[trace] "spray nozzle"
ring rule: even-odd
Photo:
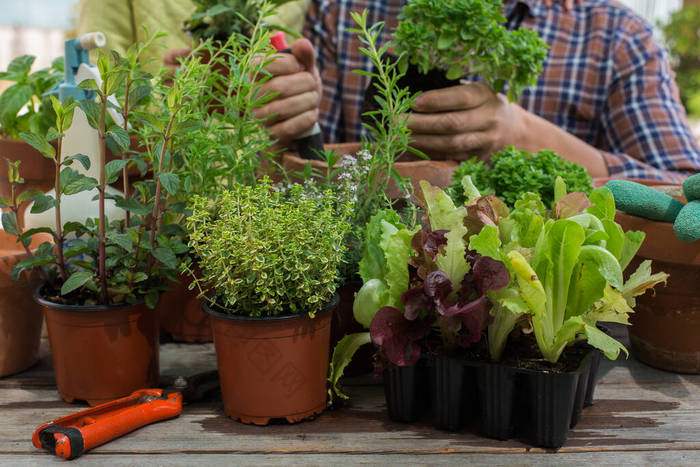
[[[103,47],[106,45],[106,39],[105,35],[101,32],[91,32],[79,37],[79,41],[80,47],[84,50],[90,50]]]

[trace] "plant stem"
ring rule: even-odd
[[[153,265],[154,258],[152,253],[155,243],[156,231],[160,214],[160,198],[162,189],[162,185],[159,177],[157,176],[163,171],[164,160],[168,143],[169,143],[171,129],[175,118],[176,113],[173,113],[170,119],[166,129],[163,135],[163,139],[159,159],[158,171],[153,174],[156,182],[156,187],[153,211],[152,213],[150,239],[151,252],[149,255],[147,265],[147,275],[150,275],[150,272]]]
[[[55,183],[54,187],[55,191],[55,195],[58,202],[55,208],[56,238],[56,262],[62,279],[65,283],[68,277],[65,262],[63,248],[63,242],[64,240],[62,228],[61,209],[61,194],[60,173],[62,160],[61,159],[62,146],[63,136],[58,138],[56,156],[54,160],[55,164]]]
[[[108,304],[108,295],[106,277],[106,264],[105,239],[106,235],[105,216],[105,176],[106,152],[105,129],[107,95],[100,95],[101,101],[101,112],[100,116],[99,141],[100,168],[98,192],[99,190],[99,225],[98,248],[98,259],[99,275],[103,304]]]
[[[123,119],[123,129],[128,134],[129,99],[129,93],[132,82],[131,80],[127,78],[125,90],[125,99],[122,113]],[[130,187],[127,166],[125,165],[122,170],[123,190],[125,199],[129,197]],[[130,211],[125,211],[125,228],[128,228],[130,224]],[[122,152],[121,157],[122,161],[126,159],[126,153]]]

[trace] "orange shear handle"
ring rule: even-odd
[[[162,389],[144,389],[136,391],[129,396],[106,403],[53,421],[42,425],[35,430],[32,437],[33,445],[40,449],[45,449],[64,459],[74,459],[89,450],[121,436],[145,425],[178,416],[182,409],[182,396],[178,391],[165,397]]]

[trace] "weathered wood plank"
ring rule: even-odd
[[[475,425],[457,434],[435,430],[427,420],[414,425],[395,423],[387,418],[381,385],[368,378],[349,380],[346,387],[353,398],[349,407],[325,412],[314,421],[291,425],[283,424],[264,427],[246,426],[224,416],[220,400],[206,401],[187,406],[180,418],[148,426],[94,450],[93,454],[78,461],[122,465],[191,465],[195,463],[291,464],[366,463],[422,463],[433,464],[474,462],[479,464],[506,463],[553,465],[624,462],[663,464],[700,464],[700,376],[681,376],[652,369],[633,360],[603,363],[595,405],[585,410],[577,428],[570,433],[569,440],[557,454],[546,454],[521,440],[498,441],[481,438]],[[0,380],[0,464],[18,465],[52,463],[58,459],[36,452],[30,442],[31,433],[38,424],[84,408],[60,401],[54,387],[49,358],[45,352],[41,364],[20,376]],[[161,349],[162,374],[185,376],[215,368],[216,362],[212,345],[164,344]]]
[[[291,456],[285,453],[267,454],[258,453],[242,454],[196,452],[183,452],[175,456],[168,453],[164,454],[136,453],[129,454],[117,453],[95,452],[70,462],[71,466],[105,465],[114,466],[188,466],[197,465],[244,465],[267,466],[292,465],[318,466],[337,465],[505,465],[540,466],[547,467],[593,465],[656,465],[697,466],[700,462],[700,455],[695,451],[676,451],[671,458],[668,452],[624,451],[620,452],[593,452],[548,454],[536,453],[478,454],[446,453],[433,453],[424,455],[395,453],[389,454],[298,454]],[[7,456],[0,460],[0,465],[25,466],[66,465],[65,461],[43,454],[22,453]]]

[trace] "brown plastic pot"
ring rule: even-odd
[[[154,387],[158,384],[159,370],[158,323],[156,311],[148,308],[144,304],[104,306],[74,306],[52,303],[41,296],[41,288],[37,288],[33,298],[42,306],[46,318],[58,391],[62,399],[70,403],[80,399],[94,405],[125,396],[138,389]]]
[[[626,230],[640,230],[646,233],[645,240],[628,270],[633,272],[644,259],[653,259],[653,271],[664,271],[670,275],[666,287],[656,287],[654,293],[649,292],[637,298],[637,305],[631,319],[632,325],[629,329],[632,350],[634,355],[643,362],[658,368],[681,373],[700,373],[700,241],[689,243],[681,241],[674,235],[672,223],[656,222],[618,212],[615,220]]]
[[[160,329],[161,333],[170,335],[174,342],[201,343],[213,342],[212,329],[209,316],[202,311],[201,301],[198,297],[198,290],[189,290],[190,276],[183,274],[178,277],[179,281],[171,283],[172,289],[162,294],[157,307],[160,323]]]
[[[20,372],[32,366],[37,360],[43,316],[40,308],[32,299],[33,292],[39,282],[37,272],[24,271],[16,283],[11,277],[11,273],[13,266],[29,256],[16,241],[16,237],[0,230],[0,377]],[[40,243],[53,240],[49,234],[42,234],[34,236],[30,249],[36,249]]]
[[[410,177],[415,190],[420,190],[419,181],[425,180],[438,187],[445,188],[451,185],[452,173],[459,163],[458,161],[448,160],[433,161],[429,160],[398,161],[394,166],[402,177]],[[309,162],[315,170],[321,171],[326,169],[327,165],[323,161],[302,159],[293,153],[284,153],[282,157],[282,164],[285,169],[294,172],[302,172]],[[325,144],[325,149],[334,150],[340,155],[354,155],[362,148],[360,143]],[[392,179],[388,191],[389,196],[396,199],[402,196]]]
[[[247,424],[267,425],[271,419],[285,419],[292,424],[321,413],[327,407],[327,376],[328,372],[331,319],[339,300],[337,293],[329,304],[312,319],[307,315],[297,315],[262,318],[254,318],[221,313],[211,309],[205,299],[202,303],[202,309],[210,315],[213,331],[225,413],[230,417]]]

